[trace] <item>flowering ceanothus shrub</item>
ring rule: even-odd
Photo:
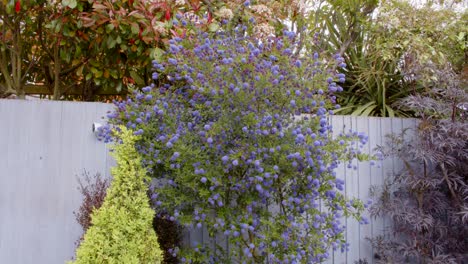
[[[347,201],[343,194],[344,182],[336,178],[335,169],[341,160],[349,160],[361,155],[349,145],[352,140],[365,144],[366,137],[355,133],[332,139],[327,117],[336,106],[334,94],[342,89],[335,83],[344,81],[344,76],[333,71],[337,67],[344,67],[342,58],[326,63],[318,58],[317,54],[294,57],[294,34],[286,31],[284,39],[271,39],[262,43],[238,33],[233,35],[220,33],[214,37],[202,34],[192,39],[172,39],[165,60],[160,63],[154,62],[153,78],[158,85],[143,88],[124,102],[116,102],[117,110],[109,115],[111,125],[123,124],[132,129],[143,138],[137,146],[144,159],[144,164],[159,184],[154,185],[153,200],[158,210],[170,214],[172,219],[192,228],[207,227],[210,236],[223,235],[230,241],[229,256],[222,249],[199,244],[191,248],[174,249],[172,254],[178,254],[183,262],[200,263],[227,263],[240,259],[246,263],[316,263],[328,257],[327,250],[331,247],[344,250],[346,246],[343,235],[344,227],[339,219],[343,216],[353,216],[361,220],[362,203],[358,200]],[[111,140],[110,127],[102,131],[105,140]],[[329,208],[320,210],[320,202]]]

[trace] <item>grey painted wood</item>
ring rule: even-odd
[[[383,169],[382,173],[383,173],[384,182],[392,175],[396,172],[394,171],[393,166],[393,159],[392,157],[384,159],[381,163]],[[386,122],[381,122],[382,140],[383,140],[382,145],[386,145],[389,139],[385,136],[392,133],[392,121],[390,120]],[[391,222],[389,218],[384,216],[383,221],[384,226],[384,230],[383,232],[384,236],[389,236],[390,234]]]
[[[339,135],[345,133],[345,130],[350,128],[345,128],[344,118],[346,118],[343,116],[334,116],[330,117],[330,123],[332,127],[333,131],[333,135],[336,139]],[[331,259],[331,263],[342,263],[346,261],[346,252],[344,251],[342,252],[340,248],[334,251]],[[344,181],[346,180],[346,164],[342,163],[338,166],[338,167],[336,171],[337,175],[337,179],[338,178]],[[343,225],[346,225],[346,220],[344,216],[340,218],[340,220]]]
[[[75,220],[73,213],[79,206],[82,198],[77,189],[77,178],[85,168],[92,173],[99,172],[107,174],[112,163],[108,160],[106,145],[97,141],[91,130],[91,124],[99,119],[113,106],[105,104],[68,102],[0,100],[0,263],[18,264],[41,263],[63,263],[74,255],[75,241],[80,237],[82,230]]]
[[[91,129],[92,122],[105,122],[102,118],[114,107],[109,104],[74,102],[0,100],[0,263],[18,264],[39,263],[55,264],[63,263],[74,255],[75,241],[80,237],[82,230],[75,220],[73,213],[80,205],[82,198],[77,189],[77,179],[85,169],[92,173],[98,172],[110,177],[110,167],[115,164],[109,154],[109,146],[97,140]],[[397,132],[406,127],[416,127],[416,119],[365,118],[349,116],[333,116],[328,120],[333,127],[333,137],[350,130],[363,132],[369,136],[369,141],[361,151],[372,154],[375,147],[385,143],[385,135],[392,132]],[[401,169],[401,162],[395,159],[387,159],[372,166],[367,162],[361,163],[353,162],[351,168],[342,163],[337,170],[337,177],[346,181],[345,192],[348,196],[359,198],[365,201],[369,198],[369,186],[374,185],[382,185],[389,174]],[[347,228],[345,235],[350,247],[348,252],[330,251],[330,259],[325,263],[353,263],[361,258],[373,262],[373,251],[365,238],[389,233],[385,231],[392,223],[387,219],[371,219],[370,225],[360,225],[355,219],[342,219]],[[224,236],[219,234],[214,240],[209,238],[205,229],[192,228],[184,233],[184,244],[192,245],[196,242],[209,244],[210,246],[221,245],[226,248],[232,248],[236,245],[228,245]],[[322,203],[321,210],[326,210]]]
[[[367,202],[370,197],[369,188],[372,184],[372,180],[371,169],[370,161],[365,161],[357,163],[358,192],[358,196],[362,201]],[[371,244],[364,238],[368,237],[372,237],[372,227],[373,223],[371,222],[368,224],[362,225],[361,223],[359,226],[359,239],[350,243],[355,243],[359,244],[359,257],[364,256],[372,256],[372,252],[373,253]],[[356,117],[356,131],[365,131],[367,138],[371,130],[370,123],[371,118],[363,117]],[[358,147],[364,153],[373,154],[369,143],[366,144]],[[367,215],[365,215],[368,219]]]
[[[346,231],[347,243],[349,243],[349,249],[346,255],[346,262],[341,261],[337,263],[352,263],[356,260],[360,258],[359,251],[360,228],[359,224],[356,220],[351,218],[346,218]],[[346,166],[345,179],[345,186],[346,196],[351,199],[359,198],[359,178],[357,172],[357,161],[353,160],[349,166]],[[343,119],[346,126],[345,132],[353,132],[357,130],[357,124],[356,117],[350,116]],[[354,145],[357,147],[357,144]]]
[[[373,117],[369,119],[369,130],[368,134],[369,138],[368,145],[370,153],[375,154],[376,152],[376,148],[381,145],[384,140],[382,137],[382,131],[381,127],[382,119],[380,118]],[[373,162],[376,164],[370,166],[369,172],[371,177],[370,178],[370,184],[377,186],[382,186],[384,182],[384,178],[383,167],[379,160]],[[378,236],[383,235],[384,231],[384,220],[381,218],[372,218],[368,217],[371,222],[371,233],[370,237]],[[374,256],[374,250],[372,249],[370,256]]]

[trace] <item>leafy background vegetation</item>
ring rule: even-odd
[[[196,28],[209,32],[227,29],[253,18],[257,23],[250,31],[259,37],[270,36],[280,36],[285,25],[296,33],[302,44],[297,53],[303,50],[321,50],[321,57],[337,52],[345,58],[347,79],[338,101],[343,107],[338,113],[347,114],[381,116],[410,116],[414,113],[395,108],[395,102],[402,98],[425,90],[429,79],[434,77],[431,73],[418,71],[417,64],[426,62],[438,65],[450,65],[456,73],[466,76],[467,10],[462,8],[463,3],[427,2],[416,4],[403,1],[381,1],[371,0],[347,1],[253,1],[247,9],[242,1],[121,1],[115,2],[78,0],[57,2],[41,1],[3,1],[0,5],[1,53],[0,90],[4,97],[15,93],[22,99],[26,91],[33,92],[31,84],[42,84],[40,92],[48,92],[53,99],[106,100],[100,95],[126,95],[129,87],[142,87],[151,83],[151,60],[160,58],[168,46],[168,40],[173,36],[183,36],[195,32],[180,25],[180,18],[185,17],[196,22]]]
[[[332,99],[341,106],[335,113],[368,116],[384,116],[419,117],[422,124],[416,132],[418,145],[398,138],[389,145],[398,145],[399,153],[390,153],[405,158],[408,153],[415,160],[407,160],[407,170],[395,177],[395,181],[376,194],[379,199],[373,212],[377,215],[385,214],[378,206],[399,209],[387,212],[396,222],[400,232],[409,244],[382,239],[373,241],[385,261],[411,261],[415,259],[443,263],[457,261],[463,257],[455,244],[463,240],[452,240],[467,231],[461,227],[466,224],[466,170],[462,165],[466,156],[466,116],[468,13],[462,2],[431,1],[412,3],[406,1],[348,0],[304,1],[230,1],[147,1],[143,0],[103,1],[70,0],[60,1],[36,0],[32,1],[2,0],[0,4],[0,96],[23,98],[28,94],[37,94],[55,100],[69,100],[106,101],[133,96],[131,91],[140,91],[151,84],[161,87],[171,84],[164,73],[154,78],[152,61],[162,62],[171,45],[170,39],[193,37],[198,30],[212,34],[220,31],[231,32],[240,24],[250,23],[252,26],[245,29],[248,35],[261,39],[285,37],[284,28],[293,33],[297,46],[291,53],[292,58],[298,59],[316,52],[320,62],[346,76],[345,82],[339,85],[344,90]],[[342,67],[328,63],[342,57]],[[156,221],[164,222],[168,216],[161,215]],[[170,245],[177,245],[176,241],[168,240]]]

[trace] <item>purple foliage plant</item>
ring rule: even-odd
[[[381,263],[466,263],[468,259],[468,127],[466,120],[468,97],[465,83],[450,69],[431,68],[433,83],[429,83],[426,92],[408,97],[400,102],[400,106],[405,110],[414,112],[416,116],[420,117],[419,124],[415,131],[406,131],[401,134],[389,136],[388,145],[381,149],[386,156],[394,156],[404,163],[404,169],[395,175],[381,188],[374,188],[373,192],[377,202],[372,206],[370,211],[372,216],[388,216],[392,221],[392,236],[382,236],[371,239]]]

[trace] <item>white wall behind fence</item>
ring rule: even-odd
[[[108,177],[110,167],[114,164],[108,154],[107,146],[96,139],[90,128],[93,122],[103,122],[102,117],[114,107],[110,104],[75,102],[0,100],[0,263],[17,264],[56,264],[63,263],[74,255],[75,242],[81,235],[81,229],[75,220],[73,213],[79,206],[82,198],[77,189],[77,178],[85,169],[92,174],[98,172]],[[385,134],[401,132],[402,128],[415,126],[415,119],[366,118],[347,116],[333,116],[330,120],[336,134],[350,129],[366,133],[369,137],[369,142],[364,150],[370,153],[376,146],[385,143]],[[397,160],[387,159],[380,166],[371,166],[367,163],[355,163],[356,169],[341,166],[338,170],[338,176],[346,181],[346,195],[367,200],[370,185],[381,185],[388,174],[398,170],[402,166]],[[331,252],[331,258],[325,263],[353,263],[361,258],[372,262],[373,250],[365,238],[383,233],[390,223],[384,219],[373,219],[369,225],[359,225],[355,220],[343,219],[347,226],[346,237],[351,249],[347,252]],[[185,236],[186,243],[207,241],[208,237],[203,230],[193,230]],[[218,241],[211,241],[214,245]]]

